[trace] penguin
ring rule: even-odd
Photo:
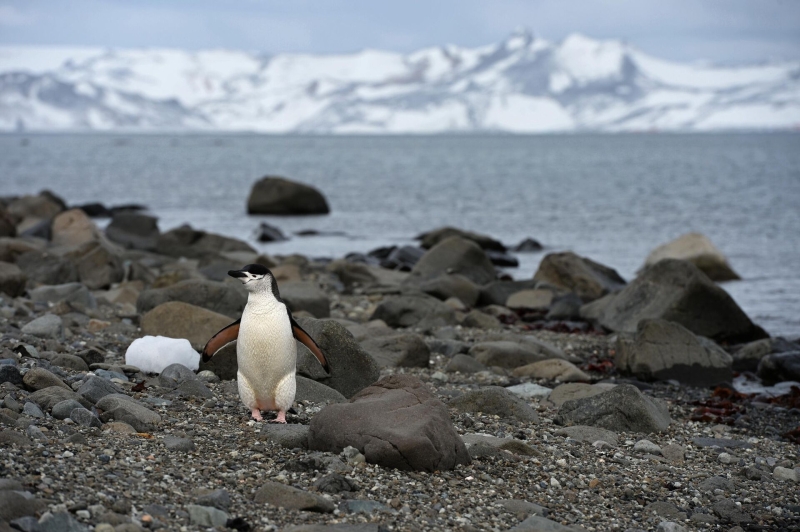
[[[227,275],[240,280],[248,292],[248,299],[241,318],[215,334],[208,342],[202,352],[202,361],[207,361],[224,347],[233,341],[237,341],[237,358],[238,368],[237,379],[240,398],[256,421],[263,421],[261,411],[277,411],[276,423],[286,423],[285,415],[293,403],[296,389],[296,339],[308,347],[326,371],[330,373],[328,362],[323,352],[312,338],[293,318],[288,308],[281,298],[275,277],[269,269],[259,264],[250,264],[239,270],[230,270]]]

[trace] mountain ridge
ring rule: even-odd
[[[618,40],[597,40],[575,33],[556,43],[519,31],[498,43],[472,48],[449,45],[425,48],[406,54],[372,49],[350,54],[266,54],[232,50],[120,49],[68,47],[0,47],[0,131],[215,131],[281,133],[418,133],[489,132],[534,133],[584,131],[650,131],[783,130],[800,128],[800,61],[724,67],[672,62],[650,56]]]

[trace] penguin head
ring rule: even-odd
[[[264,292],[273,293],[276,297],[278,296],[277,285],[276,281],[271,271],[263,265],[257,264],[249,264],[238,270],[229,270],[228,275],[238,279],[244,284],[245,288],[248,292]]]

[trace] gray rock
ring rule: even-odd
[[[74,262],[78,273],[78,280],[90,290],[108,289],[112,284],[122,282],[125,273],[122,260],[119,256],[120,250],[108,242],[90,241],[68,252],[66,256]]]
[[[333,512],[334,508],[334,504],[326,498],[286,485],[274,482],[266,482],[262,487],[257,490],[254,499],[255,502],[261,504],[267,503],[274,506],[291,510],[311,511],[327,513]]]
[[[800,351],[787,352],[771,354],[762,358],[758,366],[758,375],[766,385],[770,385],[786,381],[800,381]]]
[[[198,505],[214,507],[224,511],[228,510],[232,502],[230,495],[225,489],[217,489],[199,497],[196,501]]]
[[[349,499],[344,501],[342,504],[343,509],[348,513],[353,514],[361,514],[370,515],[374,513],[384,512],[387,513],[396,513],[392,509],[387,506],[376,501],[368,500]]]
[[[61,420],[65,419],[69,417],[72,411],[78,408],[85,408],[77,401],[72,399],[68,399],[55,404],[52,408],[51,415],[55,418]]]
[[[23,377],[17,367],[10,365],[0,365],[0,385],[7,382],[15,385],[16,386],[21,386],[23,383]]]
[[[48,370],[41,367],[35,367],[30,370],[24,375],[23,380],[26,387],[31,390],[39,390],[51,387],[60,387],[71,391],[71,388],[57,376]]]
[[[190,439],[186,438],[167,436],[162,441],[166,449],[174,451],[183,452],[188,452],[192,451],[196,449],[194,442]]]
[[[405,284],[409,286],[416,286],[426,281],[448,274],[459,274],[479,286],[489,283],[496,278],[495,269],[489,258],[481,247],[471,241],[458,236],[452,236],[443,240],[431,248],[414,266]]]
[[[21,332],[43,338],[63,339],[64,335],[64,327],[61,317],[51,314],[46,314],[36,318],[22,327]]]
[[[554,298],[545,317],[546,320],[575,320],[580,318],[580,309],[583,304],[582,300],[577,294],[569,293]]]
[[[208,387],[202,382],[198,380],[189,380],[181,383],[171,393],[171,395],[175,395],[183,397],[195,397],[212,398],[215,396]]]
[[[283,447],[290,449],[307,449],[308,445],[309,425],[300,425],[288,424],[284,425],[274,424],[263,424],[261,427],[261,437],[268,441],[272,441]]]
[[[456,297],[467,306],[474,306],[476,303],[480,294],[480,287],[464,275],[458,274],[444,273],[433,278],[424,280],[413,278],[406,281],[405,285],[442,300],[446,300],[452,297]]]
[[[316,342],[324,353],[329,363],[331,371],[330,375],[325,374],[319,363],[305,346],[298,343],[298,353],[297,372],[309,376],[336,390],[346,397],[351,397],[377,380],[380,375],[379,367],[372,357],[356,342],[352,335],[345,327],[333,320],[318,320],[311,318],[298,318],[298,322],[303,328]]]
[[[684,260],[693,264],[706,274],[709,278],[715,281],[727,281],[740,279],[739,275],[733,271],[726,258],[705,235],[698,233],[687,233],[675,239],[656,248],[648,254],[642,269],[650,267],[660,261],[668,258]]]
[[[211,371],[222,380],[236,380],[238,371],[237,350],[237,342],[232,342],[216,352],[210,360],[206,361],[200,360],[199,367],[199,371]],[[325,376],[324,370],[319,368],[319,376]],[[298,357],[298,369],[302,360]],[[313,361],[308,359],[309,367],[314,367],[309,364]],[[313,357],[312,353],[308,352],[308,357]],[[300,348],[298,345],[298,354],[300,354]]]
[[[114,394],[103,397],[95,406],[103,412],[101,419],[105,421],[112,420],[126,422],[139,432],[151,432],[161,421],[161,416],[145,407],[136,401],[129,397],[118,394]]]
[[[593,301],[609,293],[617,292],[625,286],[625,280],[613,269],[571,252],[547,254],[542,260],[537,271],[534,275],[534,280],[542,282],[573,292],[585,301]]]
[[[316,283],[307,281],[282,282],[280,286],[280,294],[289,309],[293,312],[305,311],[310,313],[317,319],[330,317],[330,301],[327,295]]]
[[[555,422],[562,425],[591,425],[618,432],[659,432],[665,430],[671,422],[666,404],[659,400],[645,396],[635,386],[624,384],[594,396],[567,401],[560,406]]]
[[[559,523],[537,515],[532,515],[509,530],[509,532],[581,532],[581,528],[562,525]]]
[[[93,294],[82,283],[76,282],[57,285],[48,285],[40,286],[29,291],[30,297],[33,301],[47,303],[56,303],[63,301],[88,309],[93,309],[97,307],[97,302]]]
[[[321,492],[332,494],[344,492],[352,492],[358,490],[358,486],[355,482],[350,480],[338,473],[330,473],[314,481],[314,487]]]
[[[40,428],[35,425],[31,424],[26,427],[26,434],[30,439],[35,440],[39,440],[43,442],[47,443],[48,439]]]
[[[216,257],[226,254],[240,252],[247,253],[251,256],[257,252],[250,245],[243,241],[229,237],[194,229],[185,223],[184,225],[161,234],[158,239],[157,253],[174,257],[201,258]],[[241,267],[242,262],[236,261]]]
[[[37,404],[30,402],[25,402],[23,409],[23,414],[36,418],[44,418],[44,414]]]
[[[538,422],[538,414],[524,401],[509,392],[504,388],[495,386],[489,386],[476,390],[467,392],[450,400],[447,405],[461,412],[470,412],[474,413],[481,412],[492,415],[497,415],[504,419],[514,419],[526,422]]]
[[[692,443],[700,447],[709,447],[732,448],[753,448],[751,443],[741,440],[721,438],[695,437],[692,439]]]
[[[660,319],[651,320],[646,319],[639,322],[636,333],[632,339],[619,334],[615,360],[617,369],[643,380],[668,380],[673,379],[690,386],[707,387],[732,381],[732,357],[711,340],[696,336],[682,325]]]
[[[59,367],[84,372],[88,372],[89,367],[85,360],[78,356],[68,354],[58,353],[51,356],[49,360],[51,364]]]
[[[725,491],[733,491],[735,487],[732,481],[725,477],[717,476],[713,476],[704,480],[698,485],[698,489],[703,492],[712,493],[718,489]]]
[[[592,385],[584,383],[566,383],[555,387],[546,400],[559,408],[564,402],[575,399],[579,399],[592,396],[597,395],[614,388],[617,385],[609,383],[599,383]]]
[[[662,521],[656,529],[656,532],[687,532],[686,528],[674,522],[670,521]]]
[[[247,201],[248,214],[293,215],[326,214],[330,211],[327,201],[320,191],[315,188],[305,184],[296,182],[278,176],[265,176],[254,184]]]
[[[384,532],[386,528],[377,523],[360,523],[356,524],[307,525],[296,525],[287,527],[281,532]]]
[[[512,371],[512,375],[519,377],[530,377],[536,379],[543,379],[552,380],[560,382],[573,382],[577,381],[584,382],[590,381],[591,377],[569,361],[556,358],[531,363],[517,368]]]
[[[102,422],[91,412],[84,408],[76,408],[70,414],[70,418],[78,425],[89,427],[102,427]]]
[[[225,527],[229,517],[227,513],[217,508],[210,506],[203,506],[192,504],[186,506],[191,524],[204,527]]]
[[[307,378],[300,375],[296,375],[296,388],[295,401],[305,401],[317,404],[324,404],[346,402],[347,400],[341,393],[319,382]]]
[[[513,454],[525,456],[542,456],[542,454],[524,442],[511,437],[503,438],[498,438],[490,435],[474,433],[464,434],[461,438],[468,450],[471,458],[479,458],[483,456],[503,456],[498,451],[507,451]]]
[[[538,282],[533,280],[522,280],[520,281],[494,281],[482,287],[478,302],[479,306],[498,305],[503,306],[512,294],[525,290],[531,290],[536,288]]]
[[[506,387],[507,391],[524,400],[528,400],[536,398],[539,399],[549,396],[552,391],[552,389],[533,383],[529,382],[517,385]]]
[[[469,458],[466,449],[453,428],[446,408],[427,388],[419,379],[408,375],[394,375],[385,378],[360,392],[347,403],[329,405],[316,414],[311,420],[309,438],[309,449],[339,453],[344,447],[352,446],[363,454],[368,462],[400,469],[430,471],[452,469],[458,464],[469,463]]]
[[[139,296],[137,303],[137,311],[143,314],[168,301],[179,301],[204,308],[235,319],[240,317],[247,300],[247,296],[240,283],[235,284],[195,279],[188,279],[163,288],[144,290]]]
[[[452,373],[456,373],[471,374],[487,370],[486,366],[479,362],[471,356],[462,354],[456,354],[447,364],[444,369],[445,372]]]
[[[89,375],[77,391],[80,395],[92,403],[96,403],[105,396],[112,394],[119,394],[123,393],[120,388],[110,381],[97,376]]]
[[[502,329],[502,323],[495,317],[476,309],[474,309],[465,316],[462,322],[463,327],[486,329]]]
[[[788,481],[796,483],[800,481],[800,473],[797,468],[791,469],[784,467],[778,466],[773,469],[773,477],[778,480]]]
[[[589,443],[593,443],[596,441],[604,441],[614,446],[618,446],[618,438],[615,432],[598,427],[583,425],[574,425],[576,426],[564,427],[557,430],[555,434],[569,437],[577,441]]]
[[[456,321],[454,311],[436,298],[420,293],[385,298],[378,306],[369,320],[381,319],[391,327],[413,327],[423,322],[430,327],[436,326],[455,325]]]
[[[0,261],[0,293],[4,293],[13,298],[20,296],[24,293],[27,278],[16,264]]]
[[[105,230],[106,236],[112,241],[126,248],[153,251],[157,249],[160,232],[157,222],[157,218],[136,212],[115,212],[111,221]]]
[[[16,263],[28,278],[29,282],[46,285],[56,285],[77,282],[79,278],[77,267],[74,261],[66,257],[62,257],[36,250],[23,252],[18,258]]]
[[[10,430],[0,431],[0,446],[10,446],[15,445],[18,447],[28,447],[31,443],[30,439],[21,433]],[[2,517],[2,510],[0,510],[0,517]],[[0,503],[0,508],[2,508],[2,503]]]
[[[381,368],[396,367],[415,367],[428,368],[430,359],[430,349],[420,336],[412,333],[401,333],[392,335],[371,338],[361,342],[361,346],[373,357]]]
[[[582,307],[581,314],[584,318],[592,320],[613,331],[634,333],[642,319],[661,319],[679,323],[697,335],[707,337],[719,342],[744,342],[765,338],[766,333],[752,322],[730,296],[697,268],[688,262],[672,259],[664,259],[648,269],[617,294],[607,296]]]
[[[518,516],[522,514],[525,518],[531,515],[536,515],[544,517],[547,517],[549,511],[548,509],[537,504],[522,500],[515,499],[498,500],[498,502],[505,510]]]
[[[644,439],[636,442],[633,448],[634,452],[644,453],[649,454],[658,455],[662,454],[661,447],[654,443],[648,440]]]
[[[564,358],[554,355],[554,350],[539,347],[535,344],[513,342],[500,340],[477,343],[468,351],[471,357],[488,367],[495,366],[511,369],[552,358]]]
[[[38,404],[44,411],[51,411],[55,405],[63,401],[71,399],[77,401],[85,408],[91,408],[92,404],[83,397],[70,389],[66,389],[58,386],[53,386],[38,390],[30,395],[29,399]]]
[[[736,524],[753,522],[751,516],[743,510],[731,499],[723,499],[716,502],[712,505],[712,509],[719,518]]]
[[[170,365],[163,369],[159,376],[159,381],[163,387],[174,387],[184,382],[197,380],[196,374],[189,368],[181,364],[176,363]]]
[[[505,252],[506,248],[501,242],[489,236],[452,227],[447,226],[420,234],[415,239],[420,241],[420,246],[425,249],[430,249],[445,240],[451,237],[456,236],[473,242],[483,249],[501,252]]]

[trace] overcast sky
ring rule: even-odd
[[[518,26],[530,28],[536,35],[556,41],[575,31],[597,38],[620,38],[653,55],[674,60],[709,60],[719,62],[751,62],[770,59],[800,59],[800,0],[305,0],[34,0],[12,1],[0,0],[0,44],[73,45],[124,47],[233,48],[273,53],[286,52],[338,53],[370,48],[388,49],[405,52],[432,45],[449,44],[477,46],[502,40]]]

